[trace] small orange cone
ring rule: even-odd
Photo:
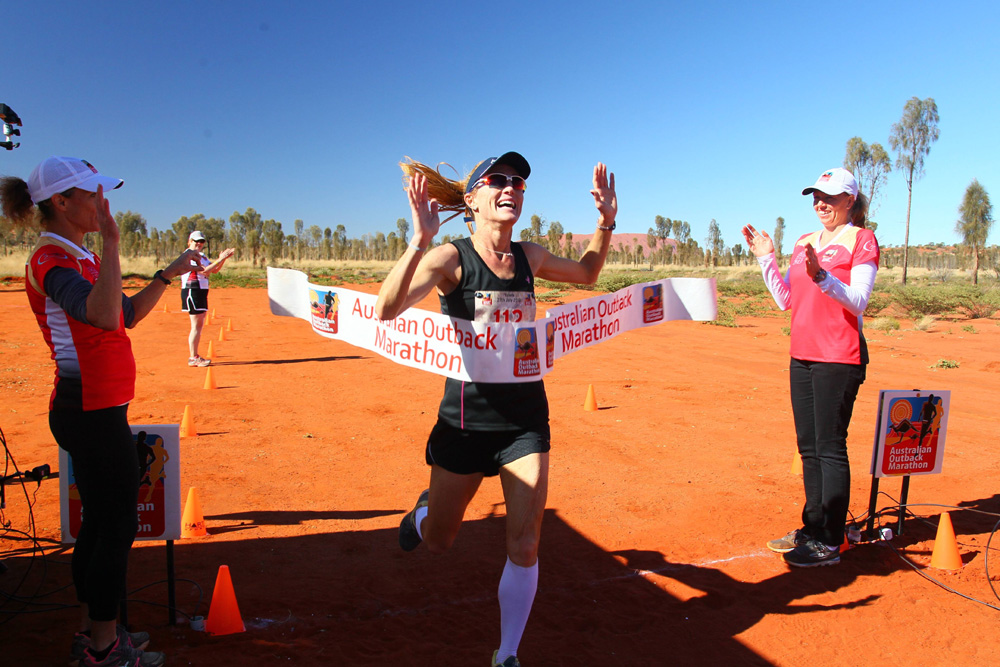
[[[840,548],[840,553],[843,554],[853,546],[848,538],[847,530],[844,535],[844,541]]]
[[[162,309],[162,312],[167,313],[169,313],[168,307],[166,303],[167,302],[165,302]]]
[[[182,419],[180,427],[180,436],[185,437],[198,436],[197,432],[193,424],[190,407],[189,405],[185,405]]]
[[[213,345],[214,341],[209,341],[207,350],[206,354],[206,358],[210,359],[210,360],[214,358],[214,347]]]
[[[596,402],[593,385],[588,385],[588,390],[584,405],[584,411],[597,411],[598,407]]]
[[[962,568],[962,560],[958,548],[951,520],[948,512],[944,512],[940,518],[930,565],[936,569],[957,570]]]
[[[802,462],[800,454],[796,451],[794,455],[793,461],[791,467],[791,473],[801,475],[803,471],[802,468]]]
[[[205,628],[208,633],[214,635],[224,635],[245,632],[246,629],[240,614],[228,566],[222,564],[219,569]]]
[[[232,322],[232,321],[230,317],[227,321],[226,330],[229,331],[233,331]]]
[[[216,310],[213,308],[211,312],[210,319],[210,324],[214,324],[216,315]]]
[[[204,387],[205,390],[218,389],[214,378],[212,367],[208,365],[205,380]]]
[[[187,538],[202,537],[208,534],[206,529],[198,495],[195,487],[190,487],[187,500],[185,504],[182,521],[181,534],[182,538]]]
[[[226,339],[225,334],[225,328],[220,327],[219,337],[218,340],[223,343]]]

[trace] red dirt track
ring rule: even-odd
[[[951,390],[944,474],[912,477],[909,500],[927,523],[911,519],[893,542],[855,546],[836,567],[791,571],[764,543],[798,526],[803,496],[800,476],[791,473],[795,442],[787,388],[788,346],[785,318],[737,318],[739,329],[680,321],[629,333],[561,359],[546,380],[552,416],[551,486],[542,540],[538,594],[518,656],[526,667],[557,665],[1000,665],[999,612],[945,590],[919,574],[998,607],[988,579],[986,545],[1000,512],[997,442],[1000,401],[1000,327],[995,320],[939,322],[929,331],[869,332],[872,362],[856,406],[851,431],[852,513],[866,512],[871,484],[869,469],[879,389]],[[496,586],[504,564],[503,500],[497,479],[485,480],[452,550],[443,556],[399,550],[396,526],[429,480],[422,450],[443,388],[443,378],[396,365],[370,352],[318,337],[303,320],[271,316],[265,289],[213,289],[209,295],[217,323],[207,326],[201,352],[214,340],[216,390],[203,390],[206,370],[186,366],[188,320],[175,287],[163,298],[171,312],[155,311],[131,333],[138,369],[137,395],[129,410],[132,423],[177,423],[189,404],[198,436],[181,439],[182,499],[197,486],[209,536],[175,544],[179,625],[168,625],[164,543],[138,542],[131,555],[129,620],[133,627],[149,631],[171,665],[487,665],[500,640]],[[0,599],[0,664],[65,665],[78,611],[70,607],[14,616],[8,612],[74,604],[66,548],[59,546],[58,481],[30,484],[37,536],[46,541],[46,560],[9,553],[25,544],[3,536],[0,556],[11,570],[0,576],[0,589],[44,605]],[[27,304],[22,283],[0,287],[0,426],[20,470],[59,462],[45,413],[54,368]],[[183,614],[206,615],[219,565],[228,565],[247,632],[218,637],[190,630]],[[929,568],[941,505],[978,509],[991,515],[953,509],[950,514],[965,567],[955,572]],[[29,531],[27,502],[20,486],[8,486],[4,518],[16,530]],[[997,538],[988,561],[995,587],[1000,579]],[[582,410],[589,384],[593,384],[599,411]],[[882,479],[881,490],[898,499],[900,480]],[[958,369],[930,368],[943,358],[959,362]],[[233,331],[220,343],[219,327],[232,319]],[[898,549],[916,565],[917,572],[895,553]],[[433,297],[420,307],[437,311]],[[348,288],[374,293],[370,284]]]

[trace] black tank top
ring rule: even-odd
[[[444,296],[440,296],[441,312],[451,317],[474,321],[487,322],[494,318],[503,321],[535,321],[534,279],[526,256],[518,243],[511,243],[515,264],[515,273],[511,279],[501,279],[485,264],[468,237],[451,242],[458,249],[461,277],[456,289]],[[548,405],[543,382],[513,383],[475,383],[447,378],[438,418],[454,427],[472,430],[541,430],[548,427]]]

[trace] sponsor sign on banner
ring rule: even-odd
[[[140,484],[137,505],[138,527],[137,540],[180,540],[181,518],[179,445],[179,425],[175,424],[160,425],[130,425],[138,456],[138,465],[135,472]],[[71,458],[67,452],[60,448],[59,454],[62,543],[72,543],[76,541],[81,522],[82,509]]]
[[[941,473],[950,400],[950,391],[899,391],[881,390],[879,397],[879,411],[877,435],[873,452],[872,473],[877,477]]]
[[[534,320],[526,313],[534,313],[534,297],[529,293],[520,293],[525,303],[490,303],[489,293],[476,300],[488,305],[488,322],[474,322],[452,318],[439,313],[410,308],[392,320],[380,320],[375,313],[376,296],[341,288],[311,284],[305,272],[268,267],[268,294],[272,314],[294,317],[308,321],[316,333],[377,353],[400,364],[465,381],[501,383],[536,381],[551,371],[555,361],[566,354],[608,340],[623,332],[672,320],[713,321],[717,315],[715,279],[673,278],[633,285],[616,292],[550,308],[543,317]]]

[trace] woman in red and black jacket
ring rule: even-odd
[[[150,641],[147,633],[128,634],[116,622],[120,597],[125,588],[128,556],[137,530],[138,460],[127,416],[128,405],[134,396],[135,362],[127,332],[151,311],[171,279],[190,269],[190,251],[186,251],[165,269],[156,272],[150,284],[131,297],[123,294],[119,249],[119,231],[103,191],[120,187],[124,181],[103,176],[89,163],[78,158],[50,157],[35,167],[27,182],[14,176],[0,180],[0,198],[4,215],[19,225],[29,225],[36,216],[43,230],[26,266],[26,290],[30,304],[56,365],[55,384],[50,400],[49,425],[58,445],[70,454],[83,511],[82,522],[72,556],[72,574],[81,608],[81,623],[72,645],[72,660],[84,665],[99,664],[162,665],[163,654],[140,650]],[[85,233],[101,234],[104,260],[83,247]]]

